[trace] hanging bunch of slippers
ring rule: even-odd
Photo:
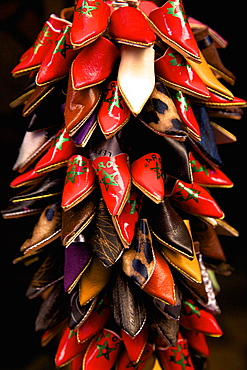
[[[43,330],[42,343],[43,347],[56,336],[60,336],[55,361],[57,368],[69,364],[71,370],[123,369],[151,370],[203,369],[209,353],[206,337],[223,335],[215,316],[221,312],[216,300],[218,289],[216,274],[231,275],[231,267],[227,262],[218,235],[237,236],[237,231],[224,220],[224,213],[210,193],[210,187],[231,187],[233,182],[222,172],[223,164],[216,146],[236,140],[232,134],[214,122],[214,118],[240,119],[247,102],[234,96],[224,83],[234,85],[235,77],[222,63],[217,49],[227,46],[226,41],[211,28],[197,20],[187,16],[181,0],[167,1],[160,7],[151,1],[123,0],[110,1],[96,0],[75,0],[74,6],[62,10],[59,16],[52,14],[45,23],[33,45],[22,55],[19,64],[11,71],[14,77],[28,75],[28,85],[11,104],[13,108],[23,106],[22,113],[28,124],[13,170],[20,172],[10,184],[17,191],[1,214],[5,219],[23,217],[29,218],[38,214],[37,222],[32,230],[27,230],[27,237],[14,261],[36,265],[37,270],[26,292],[29,299],[39,296],[43,298],[36,320],[36,330]]]

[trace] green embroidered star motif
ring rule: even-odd
[[[178,57],[180,57],[180,54],[176,52],[172,52],[167,54],[173,58],[173,59],[169,61],[172,66],[186,66],[187,64],[185,60],[181,59],[181,62],[178,62]]]
[[[199,317],[201,316],[200,311],[200,309],[190,302],[185,301],[183,302],[184,306],[188,306],[191,310],[188,314],[188,311],[185,312],[187,313],[183,312],[182,311],[182,315],[190,315],[194,314]]]
[[[196,165],[196,163],[197,165],[196,160],[192,160],[191,162],[190,160],[192,171],[193,172],[204,172],[208,177],[209,173],[208,168],[204,165],[200,165],[198,169]]]
[[[95,311],[99,314],[97,315],[102,316],[102,313],[105,308],[109,308],[109,306],[104,304],[104,299],[102,298],[98,303],[95,309]]]
[[[48,44],[52,42],[51,39],[52,35],[50,30],[48,29],[48,25],[45,25],[40,32],[37,39],[37,44],[36,42],[33,46],[34,50],[34,54],[36,54],[38,51],[39,47],[43,46],[44,45]],[[48,41],[47,39],[48,37]]]
[[[123,109],[123,105],[122,107],[121,102],[123,99],[123,97],[118,95],[116,92],[116,84],[112,82],[111,87],[112,88],[106,89],[103,101],[109,103],[108,107],[108,111],[110,111],[115,106],[119,108],[119,109]],[[110,92],[111,90],[111,95],[108,99],[107,97],[109,91]]]
[[[69,338],[71,338],[76,335],[76,332],[74,330],[70,330],[69,334]]]
[[[156,160],[156,164],[155,167],[150,168],[150,170],[154,170],[156,173],[156,175],[157,179],[158,179],[163,176],[162,175],[161,167],[159,167],[159,164]]]
[[[190,109],[191,105],[188,100],[188,98],[184,95],[182,95],[180,91],[177,91],[175,95],[175,97],[179,102],[183,104],[183,106],[187,112]]]
[[[175,194],[180,196],[177,199],[182,202],[183,201],[188,201],[192,199],[198,203],[200,191],[198,191],[192,188],[187,187],[180,182],[179,181],[178,186],[181,190],[181,191],[176,192]],[[183,190],[188,193],[186,198],[182,195],[182,191]]]
[[[117,171],[111,174],[109,174],[104,170],[102,170],[102,174],[104,175],[100,181],[100,183],[104,184],[107,191],[108,191],[110,185],[116,186],[120,186],[119,185],[115,180],[115,176],[119,173]]]
[[[67,171],[65,182],[66,183],[70,182],[75,183],[75,179],[77,176],[85,174],[87,172],[89,172],[89,168],[86,166],[86,162],[78,158],[75,158],[73,161],[69,161],[68,164],[69,171]]]
[[[110,348],[108,342],[108,340],[106,340],[103,345],[99,345],[98,343],[97,347],[99,351],[96,357],[97,358],[104,356],[108,361],[110,360],[110,356],[109,356],[112,351],[116,350],[116,348]]]
[[[170,361],[178,365],[181,365],[181,370],[186,370],[187,367],[191,367],[188,361],[189,354],[188,356],[186,356],[184,355],[182,351],[182,346],[180,345],[178,345],[178,349],[174,349],[170,350],[175,354],[171,356],[170,357]]]
[[[172,59],[168,62],[173,66],[184,67],[188,70],[188,73],[191,73],[192,69],[192,67],[187,63],[185,59],[182,59],[181,55],[179,53],[175,52],[168,53],[168,55],[174,59]],[[180,57],[181,61],[179,63],[179,59]]]
[[[138,202],[135,200],[128,199],[127,202],[128,203],[132,206],[131,207],[130,213],[131,215],[135,213],[137,210],[137,208]]]
[[[76,7],[75,12],[77,12],[79,13],[79,17],[80,19],[83,15],[87,15],[88,17],[92,17],[92,11],[98,8],[97,4],[98,5],[100,5],[100,2],[95,2],[95,5],[89,5],[88,1],[87,0],[83,0],[82,5],[80,7]]]
[[[185,13],[181,4],[179,0],[174,0],[176,1],[169,1],[172,7],[171,8],[167,8],[168,11],[167,14],[171,14],[172,16],[180,18],[185,23],[189,22],[188,21]]]
[[[63,143],[71,140],[68,138],[66,138],[62,135],[64,135],[63,131],[57,138],[55,138],[53,146],[57,146],[55,147],[59,150],[62,150],[63,148]]]
[[[73,46],[69,44],[67,44],[66,39],[66,35],[70,32],[70,28],[68,25],[65,30],[63,34],[63,35],[60,40],[56,41],[56,46],[52,54],[56,54],[56,53],[60,52],[63,57],[66,58],[67,50],[72,49],[73,49]]]

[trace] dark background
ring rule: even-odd
[[[236,269],[231,277],[218,276],[221,289],[217,299],[223,313],[216,318],[225,334],[220,338],[209,338],[211,354],[210,362],[212,370],[245,370],[247,366],[247,321],[246,310],[247,284],[246,261],[247,254],[246,235],[246,145],[246,113],[241,121],[229,120],[214,120],[238,137],[237,143],[220,145],[219,149],[222,160],[225,164],[224,171],[236,185],[231,189],[216,190],[212,193],[226,215],[225,219],[241,233],[239,238],[221,237],[221,241],[229,263]],[[12,261],[36,220],[27,218],[7,220],[0,219],[0,246],[1,250],[0,267],[0,334],[2,338],[0,346],[0,370],[33,370],[54,369],[53,355],[57,344],[52,342],[45,348],[40,347],[40,333],[34,333],[34,322],[40,303],[38,299],[29,301],[25,294],[32,271],[21,264],[13,265]],[[8,105],[18,94],[25,82],[24,78],[14,79],[10,72],[17,63],[20,56],[34,41],[44,22],[52,12],[58,14],[63,7],[73,5],[72,1],[53,0],[17,1],[0,1],[0,167],[0,209],[5,208],[8,200],[14,193],[9,184],[16,175],[11,169],[15,161],[25,131],[25,127],[19,113],[11,110]],[[186,13],[209,25],[230,42],[227,48],[220,50],[220,56],[226,67],[238,77],[235,86],[230,88],[235,95],[247,100],[246,83],[246,31],[245,6],[243,1],[239,2],[184,0]]]

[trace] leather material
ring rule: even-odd
[[[12,109],[20,107],[27,102],[29,98],[33,93],[35,89],[36,86],[34,76],[30,75],[26,85],[24,88],[20,89],[19,93],[15,96],[13,100],[10,102],[9,107]]]
[[[121,339],[118,334],[108,329],[103,329],[91,342],[84,357],[83,361],[83,365],[82,370],[93,370],[97,368],[101,368],[105,370],[109,370],[113,367],[115,363],[121,348],[121,343],[122,343]]]
[[[98,178],[101,190],[102,195],[109,211],[111,215],[115,216],[120,214],[128,198],[130,191],[131,178],[129,170],[128,162],[128,158],[125,153],[121,153],[114,156],[101,156],[96,158],[92,161],[92,165],[95,171]]]
[[[19,172],[23,172],[39,158],[52,144],[52,140],[54,139],[53,135],[48,135],[48,130],[40,130],[36,131],[27,131],[24,136],[21,146],[20,145],[18,156],[12,170],[18,170]]]
[[[96,212],[98,200],[97,202],[97,194],[95,189],[90,195],[75,206],[65,212],[62,212],[62,234],[61,236],[63,245],[66,246],[70,244],[90,223],[94,217]]]
[[[70,66],[73,60],[79,52],[78,50],[74,50],[71,44],[70,39],[71,25],[66,25],[68,26],[63,27],[60,33],[55,41],[55,45],[49,49],[44,58],[42,62],[36,77],[36,85],[41,86],[56,82],[65,77],[69,74]]]
[[[63,279],[63,270],[64,256],[60,248],[54,247],[49,249],[50,250],[44,261],[34,275],[30,283],[26,292],[26,297],[32,299],[38,296],[42,295],[42,298],[44,298],[42,294],[45,293],[46,295],[46,290],[53,286],[57,282]]]
[[[123,349],[120,355],[116,366],[117,370],[126,370],[129,368],[134,367],[132,368],[137,367],[138,370],[144,370],[153,369],[154,362],[154,358],[153,353],[154,352],[153,347],[150,343],[147,343],[142,354],[140,358],[137,362],[133,362],[129,357],[129,353],[125,350]]]
[[[237,140],[236,136],[221,126],[211,121],[211,124],[215,140],[216,145],[219,145],[229,143],[233,143],[237,141]]]
[[[103,199],[100,199],[97,211],[96,218],[96,225],[95,229],[91,238],[91,242],[92,248],[94,252],[98,257],[103,265],[108,268],[114,265],[121,256],[124,248],[113,225],[111,217],[104,203]]]
[[[170,204],[168,198],[166,198],[158,205],[153,205],[150,201],[147,205],[149,223],[152,231],[156,238],[165,246],[176,252],[180,253],[186,256],[190,259],[194,259],[193,247],[191,237],[185,224],[181,217],[177,214]]]
[[[64,288],[66,292],[70,293],[78,282],[85,269],[86,269],[91,260],[92,256],[92,251],[89,244],[85,242],[83,236],[79,235],[65,250],[64,273]]]
[[[167,316],[157,310],[153,313],[154,323],[154,324],[159,335],[160,335],[161,339],[165,345],[166,346],[176,346],[179,328],[179,321],[168,318]]]
[[[132,177],[132,183],[138,188],[147,196],[156,203],[160,203],[163,199],[165,195],[164,177],[162,169],[162,161],[160,155],[157,153],[149,153],[133,162],[131,165],[130,169]]]
[[[187,329],[205,334],[210,336],[217,337],[221,336],[223,333],[213,314],[201,308],[195,303],[190,299],[183,302],[183,309],[180,320],[181,326]]]
[[[59,342],[58,348],[55,357],[55,364],[58,368],[67,364],[79,355],[84,354],[89,344],[89,342],[79,343],[77,342],[76,331],[71,330],[67,327],[66,327]]]
[[[230,119],[239,120],[241,119],[243,115],[243,110],[240,108],[237,107],[233,108],[226,108],[212,109],[208,109],[208,114],[211,119],[220,118],[226,118]]]
[[[58,195],[61,193],[62,189],[63,182],[61,178],[57,177],[57,173],[56,176],[47,176],[43,178],[37,183],[36,183],[29,188],[16,195],[10,199],[11,202],[16,203],[26,201],[43,199],[53,197]]]
[[[188,157],[187,147],[184,142],[167,137],[159,135],[150,130],[135,117],[131,117],[131,119],[121,132],[122,136],[122,141],[128,148],[128,152],[131,163],[143,156],[147,155],[149,153],[158,153],[162,160],[162,168],[166,179],[166,174],[176,179],[181,179],[187,182],[191,182],[192,180],[191,170]],[[142,140],[136,140],[141,131],[143,133]],[[173,158],[173,161],[168,161],[167,158]],[[169,194],[168,189],[166,194]]]
[[[187,257],[168,248],[164,245],[161,245],[160,247],[162,255],[164,256],[170,265],[176,269],[183,275],[188,279],[198,284],[202,283],[202,278],[200,266],[195,252],[194,250],[193,259],[189,260]]]
[[[119,52],[116,46],[110,41],[104,37],[100,36],[95,42],[84,47],[77,56],[74,60],[71,67],[71,73],[72,85],[75,90],[79,90],[96,85],[104,81],[110,74],[118,57],[119,57]]]
[[[40,307],[35,323],[35,331],[43,330],[42,331],[51,329],[59,325],[64,322],[68,314],[67,309],[68,301],[68,297],[63,288],[63,284],[61,281],[57,282],[48,296],[43,302]]]
[[[155,259],[155,267],[153,273],[148,281],[145,285],[143,289],[146,293],[166,303],[171,305],[175,305],[176,303],[175,287],[172,273],[167,263],[160,253],[156,250],[154,251]]]
[[[184,123],[181,120],[179,116],[176,108],[166,89],[161,82],[155,83],[155,87],[150,97],[138,117],[145,125],[159,135],[172,138],[178,140],[185,141],[187,134]]]
[[[155,61],[155,68],[157,76],[161,79],[164,84],[176,90],[178,90],[201,99],[207,99],[211,96],[206,86],[206,85],[194,70],[181,55],[172,48],[168,46],[168,48],[162,56]]]
[[[56,89],[55,85],[37,86],[36,84],[35,87],[32,93],[25,102],[24,109],[23,107],[22,115],[25,117],[29,115],[34,112],[34,111],[42,102],[44,100],[52,93],[56,93],[57,89]]]
[[[215,143],[214,137],[214,133],[210,121],[210,119],[206,110],[204,107],[196,107],[194,110],[195,115],[200,127],[201,137],[200,142],[196,142],[188,138],[188,141],[195,151],[205,160],[214,167],[221,167],[223,164],[221,157],[220,157],[218,149]]]
[[[12,203],[9,205],[4,209],[0,211],[3,218],[6,219],[23,217],[31,215],[33,215],[41,213],[48,204],[50,200],[50,198],[46,198],[37,200],[34,199],[28,200],[15,203]]]
[[[199,185],[195,183],[191,184],[187,184],[177,180],[176,186],[175,184],[173,195],[171,196],[172,200],[178,207],[186,212],[196,215],[217,218],[223,218],[225,213],[221,210],[219,206],[206,189]]]
[[[69,316],[68,321],[68,325],[70,329],[78,329],[88,318],[96,306],[98,298],[97,296],[88,303],[84,305],[80,305],[79,298],[79,283],[73,290],[70,295]]]
[[[75,154],[77,150],[73,142],[69,136],[66,129],[61,129],[56,135],[52,145],[44,155],[43,155],[35,166],[34,170],[38,173],[43,173],[48,172],[61,167],[66,166],[68,161],[71,156]]]
[[[66,327],[65,322],[62,322],[57,325],[49,329],[45,330],[41,338],[41,343],[42,347],[46,346],[52,339],[62,332],[65,328]]]
[[[149,16],[149,20],[152,22],[151,25],[160,38],[166,43],[171,46],[184,56],[187,56],[197,62],[200,62],[200,56],[198,47],[195,39],[191,29],[181,0],[175,2],[167,1],[162,6],[157,8],[150,12]]]
[[[218,33],[213,29],[209,27],[208,28],[209,34],[212,38],[217,48],[226,48],[228,44],[228,42]],[[190,25],[193,31],[194,32],[199,29],[205,29],[206,25],[198,20],[190,16],[189,15],[188,20]]]
[[[210,353],[210,351],[204,334],[199,332],[192,331],[184,329],[183,328],[184,336],[186,337],[189,347],[203,356],[208,357],[209,357]]]
[[[205,221],[209,223],[209,224],[213,226],[218,235],[222,235],[238,237],[239,235],[238,231],[232,226],[227,222],[224,220],[217,219],[216,222],[217,223],[211,223],[210,221],[208,222],[207,219]]]
[[[121,94],[129,108],[134,115],[138,115],[153,91],[155,83],[154,60],[154,51],[153,47],[142,48],[138,48],[126,45],[123,45],[120,50],[121,58],[118,73],[118,83]]]
[[[74,135],[84,124],[91,115],[96,107],[100,99],[102,86],[98,85],[81,90],[75,90],[72,85],[71,78],[69,77],[67,93],[66,98],[65,108],[64,112],[65,124],[66,129],[70,136]]]
[[[45,95],[40,103],[35,101],[36,105],[34,104],[33,108],[30,112],[30,120],[28,124],[28,131],[49,130],[51,129],[54,135],[64,124],[64,113],[63,115],[64,110],[63,105],[65,100],[65,96],[59,83],[60,88],[54,89],[54,94],[50,94],[48,99],[45,99]],[[49,115],[47,117],[47,111],[49,111]],[[27,116],[29,116],[29,112],[27,112]]]
[[[139,9],[147,16],[149,16],[150,12],[155,9],[157,8],[157,6],[154,2],[150,1],[144,1],[146,0],[142,1],[138,4]]]
[[[167,369],[172,370],[177,370],[182,367],[181,366],[181,365],[190,368],[191,370],[195,370],[189,350],[188,344],[186,339],[182,337],[183,336],[179,333],[177,344],[176,346],[167,348],[168,349],[158,349],[157,354],[158,358],[162,365],[163,366]]]
[[[130,337],[125,331],[121,329],[121,337],[123,341],[124,345],[127,350],[128,356],[131,362],[136,363],[138,362],[144,353],[148,338],[148,334],[149,330],[147,325],[144,325],[144,326],[138,335],[135,336],[135,338]]]
[[[226,99],[225,97],[221,96],[216,93],[210,92],[210,97],[205,103],[203,102],[204,105],[209,108],[215,109],[234,108],[241,107],[239,108],[244,108],[247,106],[247,102],[243,99],[236,97],[235,97],[231,100]],[[202,102],[199,100],[193,102],[196,104],[201,104]]]
[[[38,250],[42,248],[56,239],[61,236],[61,211],[60,207],[57,202],[46,207],[40,216],[39,220],[35,225],[31,233],[30,237],[25,240],[20,249],[25,255],[32,254]]]
[[[107,296],[102,297],[95,306],[93,310],[90,314],[86,321],[83,322],[79,327],[77,331],[77,342],[82,343],[89,338],[91,338],[104,328],[111,316],[112,312],[109,298],[107,298]]]
[[[206,162],[204,163],[199,161],[193,154],[193,152],[190,152],[189,155],[193,177],[193,181],[198,184],[202,186],[211,187],[222,187],[229,188],[233,186],[233,184],[231,180],[218,168],[210,167]]]
[[[190,367],[198,370],[207,366],[205,335],[219,336],[222,332],[215,319],[220,310],[216,298],[220,288],[215,275],[229,276],[233,269],[227,262],[217,235],[237,236],[239,232],[219,218],[225,215],[208,190],[211,186],[232,187],[232,182],[224,173],[218,144],[236,141],[234,135],[210,121],[215,117],[224,117],[237,120],[242,117],[246,101],[236,97],[218,79],[225,77],[222,66],[212,64],[219,61],[215,47],[224,47],[228,44],[217,34],[206,26],[186,16],[182,0],[165,0],[160,7],[152,1],[124,0],[75,0],[73,6],[61,10],[60,17],[51,16],[51,20],[58,23],[58,28],[43,29],[37,39],[38,43],[23,56],[47,46],[39,64],[28,66],[18,74],[29,73],[27,85],[10,105],[16,107],[26,123],[25,138],[14,167],[19,172],[11,182],[13,194],[6,209],[1,211],[4,218],[35,216],[15,222],[23,222],[29,231],[13,263],[22,262],[34,272],[25,297],[42,300],[34,328],[45,332],[40,341],[44,346],[57,335],[58,352],[55,361],[57,367],[68,367],[72,370],[130,370],[159,370],[166,368]],[[197,31],[204,35],[196,44],[195,37]],[[206,48],[208,52],[209,63],[203,52]],[[161,358],[165,352],[166,358],[163,364]]]
[[[83,355],[80,355],[76,357],[71,361],[70,365],[71,369],[72,370],[80,370],[82,369],[83,361]]]
[[[148,225],[147,220],[143,219],[139,219],[138,225],[135,237],[130,248],[123,253],[121,261],[123,270],[136,284],[143,289],[153,275],[156,264],[155,256],[152,244],[152,239],[150,231]]]
[[[181,290],[186,296],[186,294],[193,298],[196,302],[206,309],[212,312],[211,307],[207,306],[209,302],[209,292],[205,290],[208,289],[205,284],[203,275],[202,271],[198,274],[197,281],[194,277],[194,280],[188,278],[188,274],[186,277],[184,274],[180,275],[178,284],[179,284]],[[198,259],[201,257],[197,254],[196,258]],[[212,313],[216,313],[216,310],[215,312]]]
[[[173,94],[173,101],[177,109],[179,115],[182,121],[186,126],[188,131],[188,133],[194,140],[199,141],[200,139],[200,129],[192,108],[191,104],[190,97],[185,94],[181,91],[177,91],[177,92]]]
[[[187,182],[191,182],[192,180],[191,170],[188,158],[187,149],[184,143],[170,138],[164,138],[164,140],[161,151],[163,171],[168,175],[177,179],[180,179]],[[167,161],[164,159],[170,155],[172,156],[173,160],[172,162]],[[174,163],[176,164],[174,167]]]
[[[17,77],[24,74],[28,73],[33,70],[35,70],[39,68],[45,56],[48,51],[55,43],[56,38],[63,26],[68,24],[67,21],[58,17],[54,14],[51,14],[48,20],[44,24],[33,45],[21,56],[19,64],[15,67],[12,71],[13,76]]]
[[[162,370],[161,366],[157,358],[156,358],[154,363],[153,370]]]
[[[202,27],[201,29],[195,30],[194,35],[200,49],[201,50],[204,57],[209,64],[214,73],[221,78],[223,78],[226,82],[232,84],[230,85],[234,85],[236,78],[233,73],[226,68],[222,62],[216,46],[215,43],[209,33],[209,28],[207,27]]]
[[[200,49],[201,50],[202,50],[212,44],[213,40],[212,41],[211,35],[210,37],[209,35],[204,37],[200,40],[197,40],[197,43]],[[195,36],[195,33],[194,34]]]
[[[120,327],[131,337],[136,337],[140,332],[144,326],[147,318],[147,311],[143,299],[143,292],[120,270],[117,269],[114,281],[114,285],[112,291],[113,312],[115,321],[119,327]]]
[[[43,174],[38,174],[32,169],[30,169],[15,178],[15,179],[11,181],[10,186],[13,188],[18,188],[24,186],[28,186],[34,184],[38,181],[41,180],[39,179],[45,175]]]
[[[175,305],[171,306],[172,305],[167,304],[156,298],[153,298],[152,301],[155,306],[162,314],[166,315],[167,318],[175,320],[179,320],[180,317],[181,305],[180,293],[178,289],[177,285],[175,285],[175,291],[176,301]]]
[[[107,84],[103,93],[102,101],[99,108],[98,115],[98,122],[102,131],[106,138],[110,138],[125,125],[128,121],[130,117],[130,111],[125,102],[119,90],[118,82],[113,80]]]
[[[115,228],[124,246],[130,245],[134,237],[141,207],[142,197],[137,192],[131,191],[128,199],[125,204],[124,208],[119,216],[112,216],[112,220]]]
[[[199,242],[199,247],[201,254],[202,252],[203,257],[205,257],[217,260],[222,262],[226,262],[226,257],[220,242],[219,238],[215,229],[210,225],[208,223],[198,220],[195,222],[191,222],[192,230],[193,240]]]
[[[76,132],[72,135],[73,130],[70,132],[71,138],[75,145],[82,148],[86,146],[97,126],[97,112],[96,114],[95,110],[83,124],[82,127],[77,126],[76,128]]]
[[[153,45],[156,39],[155,33],[153,31],[150,27],[146,19],[142,13],[138,8],[128,6],[126,7],[121,7],[113,11],[108,29],[109,36],[119,43],[125,44],[137,47],[147,47]]]
[[[32,93],[25,102],[22,112],[22,115],[25,117],[32,115],[40,125],[40,127],[36,127],[36,129],[45,128],[49,129],[49,128],[57,125],[57,122],[59,122],[59,128],[64,121],[60,119],[63,117],[63,106],[65,98],[64,92],[67,87],[67,79],[63,78],[55,83],[48,84],[43,86],[37,86],[35,83],[35,87]],[[47,122],[42,122],[44,119],[46,109],[51,109],[49,117],[45,117]],[[39,118],[37,115],[41,116],[40,123]],[[55,110],[55,106],[57,111],[58,112],[52,112]],[[32,130],[36,130],[34,126]],[[58,117],[57,118],[56,114],[57,113]],[[30,124],[29,127],[30,130]]]
[[[94,256],[84,272],[81,277],[79,283],[79,299],[80,305],[84,305],[91,301],[94,298],[101,292],[103,288],[105,288],[109,281],[112,275],[112,268],[106,268],[98,258],[97,256]]]
[[[68,161],[64,187],[63,189],[61,206],[65,211],[69,209],[74,206],[90,194],[94,189],[96,185],[95,180],[96,180],[96,176],[89,159],[83,156],[79,155],[73,155]]]
[[[206,85],[209,90],[218,94],[226,98],[227,99],[232,100],[234,97],[230,90],[225,87],[215,76],[207,62],[201,52],[200,53],[202,62],[200,64],[196,63],[188,58],[187,59],[188,63],[192,66],[193,69]]]
[[[74,48],[82,48],[96,40],[101,34],[105,31],[109,21],[110,12],[110,8],[108,4],[101,0],[97,1],[93,0],[89,0],[87,3],[87,7],[85,7],[85,3],[81,0],[78,0],[75,4],[71,34],[71,42]]]

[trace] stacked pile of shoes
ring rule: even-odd
[[[13,262],[35,266],[36,272],[25,294],[31,299],[40,296],[43,300],[36,321],[36,330],[43,330],[42,345],[46,344],[56,336],[60,336],[55,362],[57,368],[68,364],[72,370],[119,369],[204,369],[209,353],[206,336],[222,336],[222,331],[214,317],[221,311],[215,298],[219,290],[216,274],[230,275],[232,270],[227,261],[218,235],[237,236],[237,231],[224,220],[224,213],[210,192],[211,187],[230,187],[234,184],[222,171],[223,165],[217,146],[237,140],[232,134],[211,120],[220,117],[239,120],[247,102],[234,96],[225,85],[234,85],[235,77],[222,63],[218,51],[228,43],[211,28],[197,20],[187,16],[181,0],[168,0],[160,7],[151,1],[123,0],[110,1],[96,0],[76,0],[74,6],[62,10],[59,16],[52,14],[45,23],[32,47],[25,52],[12,72],[15,78],[27,74],[27,85],[11,104],[12,108],[23,106],[22,114],[27,122],[26,131],[13,170],[20,172],[9,185],[17,191],[1,214],[5,219],[27,217],[27,236]],[[39,214],[33,230],[28,229],[30,217]]]

